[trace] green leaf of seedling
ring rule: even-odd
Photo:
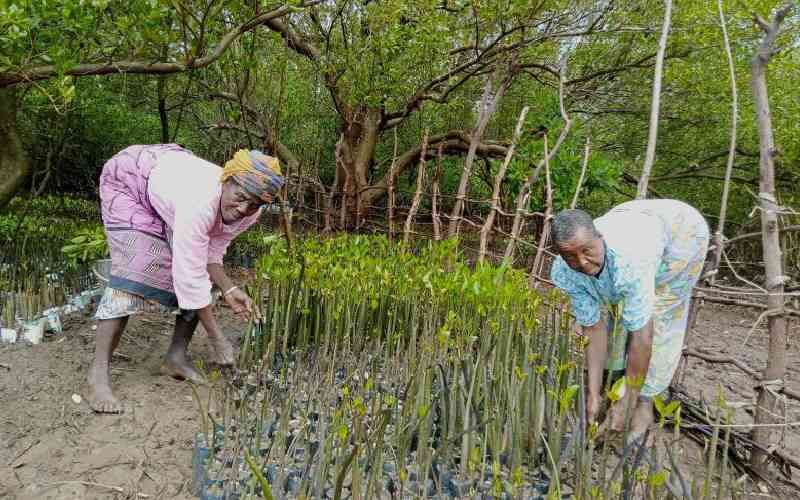
[[[622,376],[613,385],[608,392],[607,396],[612,402],[616,402],[622,399],[625,394],[626,390],[626,377]]]
[[[245,449],[245,459],[251,471],[260,484],[262,488],[262,494],[266,500],[272,500],[273,498],[270,485],[259,469],[252,457],[247,449]]]
[[[666,481],[666,470],[662,470],[657,473],[651,475],[648,479],[649,483],[651,487],[656,488],[662,486]]]
[[[656,396],[653,400],[654,405],[659,414],[659,415],[663,417],[665,413],[665,406],[663,401],[660,396]]]
[[[571,385],[563,392],[560,398],[560,408],[562,413],[567,411],[579,388],[579,385]]]
[[[667,416],[673,416],[679,408],[680,406],[680,402],[676,400],[671,402],[667,405],[667,406],[665,410]]]

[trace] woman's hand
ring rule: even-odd
[[[255,305],[248,295],[238,287],[234,287],[223,296],[227,304],[232,308],[233,312],[240,316],[243,319],[248,320],[254,318],[260,320],[261,316]]]

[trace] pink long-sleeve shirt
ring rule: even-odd
[[[211,281],[206,266],[212,263],[221,264],[227,248],[232,240],[258,220],[261,211],[231,224],[225,224],[220,215],[221,185],[220,179],[222,170],[219,166],[184,151],[171,151],[162,155],[150,174],[147,191],[150,203],[164,221],[171,232],[172,254],[172,272],[173,284],[180,308],[193,310],[203,308],[211,304]]]

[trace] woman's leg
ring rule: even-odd
[[[202,383],[204,380],[201,374],[194,369],[188,355],[188,346],[190,342],[198,323],[199,318],[197,314],[186,315],[183,311],[176,316],[175,330],[168,350],[161,368],[161,373],[180,379],[185,379],[197,383]]]
[[[112,355],[119,343],[129,317],[124,316],[119,318],[100,320],[98,323],[94,361],[88,372],[88,381],[90,392],[88,399],[90,407],[97,412],[104,413],[119,413],[123,410],[120,402],[115,398],[112,392],[110,378],[110,363]]]

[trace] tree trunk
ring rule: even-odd
[[[346,118],[342,128],[337,162],[343,174],[339,176],[340,189],[342,196],[341,223],[347,227],[349,221],[357,223],[368,211],[374,198],[370,193],[369,178],[369,171],[375,152],[380,132],[380,110],[363,106],[352,110],[348,110],[345,114]]]
[[[483,263],[488,252],[488,236],[494,224],[496,214],[500,207],[500,192],[502,183],[515,151],[515,146],[522,132],[522,130],[529,107],[525,106],[520,113],[516,127],[513,134],[511,144],[503,162],[495,177],[492,194],[490,211],[482,227],[480,237],[480,245],[479,262]]]
[[[776,202],[775,187],[774,157],[777,153],[774,142],[767,88],[767,69],[773,50],[773,46],[782,22],[793,5],[789,3],[780,9],[771,24],[758,17],[757,22],[765,34],[751,62],[752,84],[759,133],[760,155],[760,198],[763,254],[765,266],[765,288],[768,293],[767,304],[771,314],[768,319],[769,343],[769,352],[762,382],[757,388],[758,396],[755,420],[754,440],[768,449],[772,442],[773,430],[768,427],[758,427],[758,425],[772,423],[777,410],[776,391],[781,390],[786,372],[787,322],[784,312],[784,283],[786,279],[782,269],[782,254],[780,243],[778,212],[780,208]],[[751,459],[752,465],[762,471],[766,468],[767,454],[754,449]]]
[[[645,161],[642,174],[639,181],[637,191],[637,199],[645,199],[647,196],[647,189],[650,175],[655,157],[659,116],[661,85],[663,69],[663,61],[667,43],[671,20],[672,0],[665,0],[665,11],[655,66],[648,140]]]
[[[722,4],[722,0],[718,0],[718,8],[725,49],[728,62],[731,81],[732,101],[732,119],[730,143],[722,195],[719,219],[714,238],[715,246],[711,272],[711,283],[713,284],[719,269],[722,253],[725,244],[724,237],[724,231],[732,171],[734,163],[736,150],[738,111],[738,97],[735,74],[735,67],[728,36]]]
[[[165,144],[170,142],[169,128],[168,115],[166,105],[166,76],[162,75],[158,75],[157,87],[158,109],[160,119],[161,129],[161,143]]]
[[[15,87],[10,87],[0,88],[0,146],[0,196],[0,209],[4,208],[21,188],[31,172],[31,166],[18,133],[17,124],[17,110],[18,102]]]

